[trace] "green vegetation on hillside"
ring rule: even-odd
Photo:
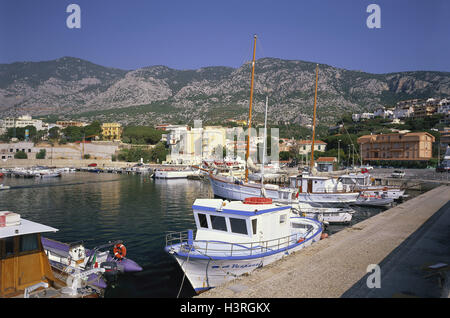
[[[155,128],[147,126],[128,126],[124,128],[122,136],[122,140],[124,143],[139,144],[155,144],[159,142],[163,133],[163,131],[155,129]]]

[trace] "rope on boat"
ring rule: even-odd
[[[182,281],[180,287],[179,292],[178,290],[177,298],[179,298],[180,292],[181,294],[182,286],[183,286],[186,275],[186,271],[184,269],[183,273],[184,272]],[[181,268],[183,268],[184,263],[189,261],[190,254],[191,250],[192,252],[193,246],[191,246],[187,256],[186,262],[185,260],[181,265]]]

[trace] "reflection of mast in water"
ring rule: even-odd
[[[109,213],[116,213],[119,211],[121,194],[121,181],[112,182],[108,182],[100,183],[95,186],[99,187],[101,209],[104,211],[109,211]]]

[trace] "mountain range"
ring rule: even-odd
[[[207,122],[221,122],[228,119],[247,119],[250,91],[251,63],[247,62],[238,68],[218,66],[205,67],[194,70],[178,70],[159,65],[130,70],[125,70],[101,66],[79,58],[63,57],[55,60],[38,62],[17,62],[9,64],[0,64],[0,118],[30,113],[33,117],[50,116],[66,119],[116,121],[126,124],[145,124],[191,122],[195,119],[201,119]],[[426,71],[413,71],[382,74],[375,74],[339,68],[319,63],[317,118],[319,122],[331,124],[344,113],[370,111],[381,106],[394,106],[397,101],[413,98],[450,97],[450,72]],[[263,121],[266,94],[269,99],[269,122],[306,124],[311,122],[313,107],[316,63],[297,60],[284,60],[276,58],[262,58],[256,60],[253,115],[256,121]]]

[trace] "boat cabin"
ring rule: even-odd
[[[333,178],[316,176],[312,176],[307,174],[301,174],[301,175],[289,177],[290,183],[290,187],[298,189],[300,193],[320,193],[341,192],[350,190],[345,188],[342,183]]]
[[[48,232],[56,232],[57,229],[27,220],[21,218],[19,214],[7,211],[0,211],[0,297],[13,297],[24,293],[26,288],[42,282],[52,285],[55,279],[41,242],[41,233]]]
[[[345,185],[358,186],[362,186],[369,185],[371,184],[370,175],[368,174],[349,174],[345,175],[339,176],[338,181],[343,182],[341,183]]]
[[[273,204],[271,199],[261,198],[247,198],[244,202],[238,201],[229,201],[218,199],[198,199],[194,202],[193,207],[194,218],[197,225],[196,240],[217,241],[231,243],[243,243],[263,241],[285,237],[290,235],[290,213],[291,207],[286,205]]]

